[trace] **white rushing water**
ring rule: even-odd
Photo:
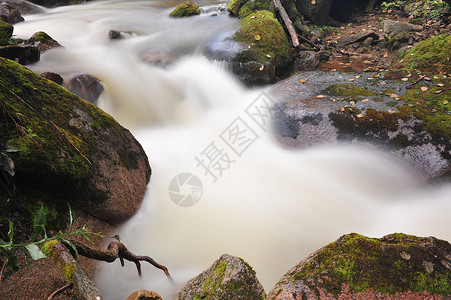
[[[102,265],[95,280],[106,299],[124,299],[135,289],[152,289],[169,299],[188,280],[209,266],[222,254],[227,253],[244,258],[256,271],[267,292],[286,271],[313,251],[347,233],[354,232],[376,237],[395,232],[402,232],[451,240],[449,212],[451,185],[425,187],[399,161],[383,153],[356,146],[331,145],[298,151],[288,151],[277,145],[250,111],[262,103],[262,89],[249,90],[243,87],[219,64],[208,61],[200,55],[206,46],[216,42],[215,38],[236,29],[237,21],[223,14],[176,20],[168,18],[169,11],[180,1],[96,1],[89,4],[53,9],[44,14],[25,17],[27,22],[15,24],[15,35],[28,39],[35,31],[44,31],[66,47],[44,53],[40,63],[30,67],[37,72],[52,71],[67,76],[78,73],[88,73],[100,78],[106,87],[99,104],[132,132],[145,148],[154,172],[141,209],[133,218],[117,230],[126,246],[135,253],[149,256],[168,267],[174,279],[173,283],[169,282],[161,271],[143,264],[143,278],[138,278],[134,264],[128,262],[123,269],[118,262]],[[188,207],[178,206],[171,200],[169,190],[175,191],[171,181],[181,173],[195,174],[202,184],[202,189],[196,189],[197,183],[186,182],[176,194],[202,196],[195,205]],[[145,64],[140,57],[143,52],[151,48],[166,49],[179,58],[176,63],[165,69]],[[110,41],[107,36],[110,29],[134,32],[137,36],[126,40]],[[201,166],[216,154],[216,161],[209,173]],[[204,6],[222,4],[217,1],[201,1]]]

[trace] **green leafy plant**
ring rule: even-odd
[[[31,241],[26,243],[14,243],[14,225],[12,221],[8,220],[9,229],[7,234],[8,242],[0,238],[0,252],[5,256],[6,260],[2,268],[2,272],[5,266],[13,272],[17,271],[19,268],[17,257],[14,252],[18,250],[22,250],[26,256],[27,252],[33,260],[38,260],[46,257],[42,252],[38,246],[52,240],[60,240],[69,245],[77,254],[77,250],[74,244],[70,241],[69,237],[75,235],[81,235],[89,241],[92,240],[91,236],[98,236],[103,237],[102,233],[95,233],[88,230],[85,225],[74,230],[73,225],[75,220],[73,212],[69,204],[68,203],[69,211],[69,227],[68,231],[64,233],[60,231],[52,237],[47,237],[46,222],[46,214],[43,204],[34,217],[33,222],[33,237]],[[41,239],[37,240],[41,235]]]

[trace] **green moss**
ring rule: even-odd
[[[52,258],[53,254],[53,247],[59,242],[56,240],[53,240],[46,242],[40,249],[42,253],[48,257]]]
[[[238,16],[241,20],[242,19],[251,14],[257,11],[264,10],[266,10],[274,13],[275,12],[274,7],[271,1],[267,0],[248,0],[239,10]]]
[[[8,45],[12,36],[13,32],[13,25],[12,25],[1,20],[0,21],[0,46]]]
[[[170,17],[180,18],[181,17],[186,17],[200,14],[200,10],[198,6],[193,2],[189,1],[184,1],[179,5],[170,13]]]
[[[451,53],[451,35],[443,34],[442,35],[429,38],[419,43],[405,53],[404,57],[399,62],[395,63],[395,68],[416,69],[423,72],[436,74],[441,72],[450,73],[451,71],[451,64],[449,60],[449,53]]]
[[[227,7],[227,11],[231,13],[233,15],[237,16],[240,8],[247,0],[231,0],[228,5]]]
[[[77,271],[77,267],[76,263],[70,264],[72,263],[65,263],[58,257],[58,253],[55,252],[54,248],[59,242],[56,240],[52,240],[47,242],[41,247],[41,252],[45,255],[53,260],[63,271],[68,282],[72,282],[73,281],[73,277],[76,271]]]
[[[48,34],[42,31],[40,31],[33,35],[33,37],[28,41],[33,42],[37,42],[46,43],[53,40]]]
[[[262,10],[247,16],[241,22],[241,29],[235,34],[235,41],[249,45],[250,49],[246,53],[246,57],[241,57],[242,62],[251,61],[255,61],[263,65],[268,64],[269,61],[274,60],[276,73],[279,74],[289,68],[293,59],[293,53],[284,31],[282,27],[275,17],[273,13],[265,10]]]
[[[333,85],[328,87],[321,92],[321,94],[325,94],[331,96],[351,97],[356,98],[355,96],[362,96],[366,97],[375,95],[376,93],[367,89],[361,88],[359,87],[346,84],[335,84]]]
[[[296,280],[301,280],[315,290],[313,282],[336,295],[340,293],[342,284],[346,283],[353,291],[364,291],[370,288],[388,294],[410,291],[426,291],[433,294],[449,295],[451,291],[451,272],[438,261],[434,265],[435,271],[428,274],[423,265],[423,259],[432,257],[427,248],[419,246],[425,239],[399,233],[387,236],[381,239],[370,238],[354,233],[342,237],[337,241],[326,246],[295,274]],[[408,259],[402,258],[401,252],[408,253]]]

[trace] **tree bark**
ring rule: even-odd
[[[272,1],[274,5],[279,11],[281,17],[290,35],[292,43],[292,44],[296,49],[299,45],[299,42],[297,34],[291,20],[286,12],[286,11],[280,1],[281,0],[272,0]]]

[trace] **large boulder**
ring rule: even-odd
[[[191,16],[198,15],[200,14],[200,10],[198,6],[198,5],[193,2],[189,1],[184,1],[179,5],[170,13],[170,17],[178,18],[183,17],[187,17]]]
[[[3,0],[2,2],[9,5],[13,7],[19,11],[21,15],[26,15],[42,13],[45,12],[43,8],[30,2],[23,0]]]
[[[241,22],[241,27],[235,34],[233,39],[242,45],[242,51],[239,51],[232,62],[232,71],[244,82],[249,85],[253,85],[266,84],[275,82],[277,76],[281,76],[285,75],[290,71],[293,58],[293,52],[291,48],[282,26],[271,12],[264,10],[246,16]]]
[[[212,266],[204,271],[199,275],[188,282],[177,294],[175,299],[185,300],[192,299],[229,300],[241,299],[252,300],[259,300],[264,299],[266,295],[262,285],[259,282],[255,275],[255,271],[242,259],[226,254],[220,257]]]
[[[330,22],[330,16],[329,16],[332,5],[332,0],[314,0],[310,1],[302,0],[297,0],[296,3],[297,8],[300,14],[306,19],[317,25],[328,25]]]
[[[402,159],[426,178],[431,178],[450,175],[451,171],[451,100],[451,81],[445,76],[437,76],[436,81],[427,82],[427,86],[411,84],[418,80],[419,76],[415,74],[405,78],[408,82],[387,79],[382,80],[379,74],[358,74],[305,72],[296,75],[273,86],[271,93],[277,96],[280,102],[274,115],[274,126],[281,143],[296,148],[305,148],[313,145],[342,142],[369,144],[389,152]],[[403,76],[408,76],[406,71]]]
[[[9,155],[15,165],[15,183],[19,190],[33,189],[43,191],[64,203],[68,201],[75,207],[80,208],[88,214],[114,224],[124,221],[133,215],[141,204],[151,171],[146,155],[140,145],[128,131],[117,123],[113,118],[90,103],[81,99],[55,83],[35,74],[29,70],[10,60],[0,58],[0,91],[3,112],[0,116],[0,142],[19,150]]]
[[[267,299],[303,299],[307,300],[330,299],[446,299],[451,295],[451,246],[448,242],[431,237],[419,237],[398,233],[385,236],[379,239],[367,237],[353,233],[341,237],[336,241],[315,252],[287,272],[269,293]]]
[[[12,36],[14,28],[12,25],[6,22],[0,20],[0,46],[8,45]]]
[[[8,23],[13,24],[24,21],[24,19],[21,14],[17,9],[10,5],[5,3],[1,3],[3,4],[0,4],[0,19]]]

